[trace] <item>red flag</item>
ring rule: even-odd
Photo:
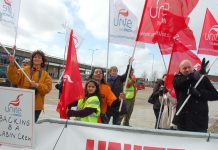
[[[195,70],[199,70],[201,66],[201,60],[193,53],[186,48],[183,44],[179,43],[175,44],[174,45],[173,50],[171,56],[169,65],[168,70],[167,76],[165,82],[165,86],[168,90],[172,96],[176,98],[176,96],[172,83],[173,79],[175,74],[179,72],[179,64],[184,60],[190,60],[192,63],[195,69]]]
[[[66,111],[68,104],[72,103],[80,99],[84,95],[83,90],[81,77],[77,59],[76,51],[74,42],[73,38],[73,32],[71,29],[69,43],[68,48],[68,52],[67,56],[66,67],[63,78],[63,87],[62,94],[59,101],[56,111],[60,113],[60,118],[64,118],[65,119],[67,118],[66,113]]]
[[[145,3],[141,21],[137,37],[137,41],[139,41],[147,43],[153,43],[160,42],[160,39],[165,40],[171,40],[176,33],[181,30],[186,28],[187,26],[185,22],[185,21],[187,17],[196,5],[198,2],[198,0],[188,0],[190,1],[184,0],[177,1],[173,0],[147,0]]]
[[[218,24],[217,22],[209,10],[208,8],[206,11],[205,18],[202,30],[199,46],[198,50],[198,54],[205,54],[209,55],[218,56]]]
[[[180,43],[184,45],[188,50],[196,50],[196,43],[194,35],[191,29],[190,28],[186,28],[186,29],[180,31],[175,35],[171,41],[164,43],[159,43],[159,47],[162,55],[164,55],[171,54],[172,52],[173,47],[174,43]]]

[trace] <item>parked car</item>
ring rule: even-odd
[[[145,79],[143,78],[136,78],[135,87],[136,85],[137,90],[141,90],[145,89]]]

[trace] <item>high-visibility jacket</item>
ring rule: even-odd
[[[126,100],[130,100],[134,98],[135,94],[135,89],[134,85],[129,86],[131,87],[126,87],[125,94],[125,96]],[[129,81],[131,80],[130,78]]]
[[[98,122],[98,118],[100,115],[100,102],[98,97],[96,96],[92,96],[87,99],[88,100],[81,99],[78,101],[77,108],[79,110],[89,107],[90,108],[94,108],[98,111],[95,113],[93,113],[88,116],[84,117],[76,117],[75,120],[78,120],[88,122],[96,123]]]

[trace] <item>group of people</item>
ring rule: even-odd
[[[201,70],[197,71],[195,70],[191,61],[189,60],[184,60],[180,63],[179,68],[179,72],[175,75],[172,83],[176,94],[176,98],[172,97],[164,85],[164,82],[166,78],[166,75],[163,75],[162,79],[157,81],[153,89],[152,97],[153,101],[149,100],[153,104],[153,108],[156,119],[155,128],[170,129],[175,129],[183,131],[203,132],[207,132],[209,119],[208,114],[209,110],[208,105],[208,101],[213,101],[218,100],[218,93],[206,75],[209,72],[206,72],[206,68],[209,62],[205,62],[205,59],[202,60]],[[190,97],[185,105],[182,105],[189,95]],[[195,86],[199,79],[200,81],[198,86]]]
[[[207,132],[208,124],[208,101],[218,100],[218,93],[206,75],[206,69],[207,63],[203,59],[201,70],[199,71],[194,70],[192,63],[188,60],[183,60],[179,66],[179,72],[174,76],[173,83],[176,95],[176,99],[172,97],[164,85],[164,82],[166,78],[166,74],[163,75],[162,79],[157,81],[153,89],[152,97],[153,99],[153,108],[156,119],[155,128],[174,128],[175,126],[179,130],[186,131]],[[106,83],[104,76],[104,70],[101,68],[93,68],[88,80],[85,85],[84,89],[85,93],[84,97],[68,107],[66,113],[68,117],[76,117],[74,119],[89,122],[108,124],[112,116],[113,118],[112,123],[115,125],[121,125],[123,119],[123,126],[130,126],[130,118],[133,111],[136,93],[138,91],[134,85],[135,83],[134,71],[131,66],[129,77],[127,74],[130,65],[128,65],[126,71],[123,75],[118,75],[118,70],[116,66],[112,66],[109,71],[108,77]],[[19,88],[33,89],[35,92],[35,121],[36,123],[41,112],[44,108],[44,96],[52,90],[52,79],[48,73],[43,69],[45,65],[46,59],[45,55],[42,51],[38,50],[32,53],[30,60],[27,65],[23,64],[22,68],[18,68],[15,64],[15,57],[12,55],[9,56],[9,64],[7,70],[7,76],[12,84]],[[62,83],[55,86],[61,93]],[[190,94],[190,97],[186,104],[183,106],[184,101]],[[202,80],[197,87],[195,85],[202,76]],[[124,84],[126,80],[128,81],[124,92]],[[71,109],[71,106],[77,106],[77,109]],[[119,109],[122,99],[123,101],[121,109]],[[128,64],[131,64],[132,59],[130,59]],[[182,107],[181,111],[177,112]]]
[[[127,79],[128,70],[130,66],[128,64],[126,71],[123,75],[118,75],[118,70],[116,66],[112,66],[109,70],[108,78],[106,83],[104,76],[104,70],[101,68],[93,68],[84,89],[85,97],[79,100],[78,102],[71,104],[67,111],[68,117],[75,117],[76,120],[81,120],[89,122],[101,123],[108,124],[112,116],[113,119],[112,122],[115,125],[121,125],[122,121],[124,126],[129,126],[130,119],[133,109],[136,92],[136,89],[134,85],[135,81],[134,76],[134,72],[132,68]],[[60,93],[62,92],[62,82],[56,85],[56,88],[59,89]],[[128,79],[126,90],[126,92],[123,91],[125,80]],[[121,100],[124,100],[120,111],[119,108],[121,104]],[[77,106],[77,109],[71,109],[71,106]],[[129,59],[129,64],[133,60]]]

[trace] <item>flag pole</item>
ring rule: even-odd
[[[14,43],[15,49],[14,48],[13,56],[15,56],[16,46],[17,38],[18,30],[18,26],[19,18],[20,10],[21,0],[19,4],[19,9],[18,16],[17,23],[15,27],[15,39]]]
[[[62,77],[63,77],[65,69],[65,58],[67,47],[67,26],[65,22],[65,47],[64,51],[63,64],[62,63],[63,67],[63,71],[60,77],[59,78],[58,83],[60,83]]]
[[[161,97],[162,102],[161,100],[161,105],[160,109],[157,123],[155,127],[155,129],[159,129],[160,120],[162,115],[162,111],[165,100],[165,97],[167,97],[166,94],[163,94],[162,99]]]
[[[111,10],[110,12],[111,7],[110,9],[111,5],[111,1],[113,0],[109,0],[109,12],[108,25],[108,38],[107,49],[107,53],[106,66],[106,81],[107,83],[108,73],[108,67],[109,55],[110,41],[110,16]]]
[[[17,62],[15,59],[15,63],[25,76],[29,81],[30,83],[31,81],[31,80],[28,76],[23,70],[23,68],[21,68],[21,67]],[[0,41],[0,44],[7,53],[8,55],[12,55],[10,53]]]
[[[161,53],[162,57],[163,60],[164,64],[164,66],[167,73],[167,69],[165,61],[163,55]]]
[[[190,93],[183,103],[176,114],[177,117],[185,105],[188,101],[191,96],[191,95]],[[202,75],[198,81],[195,85],[194,88],[198,88],[197,87],[204,77],[206,75]],[[210,70],[212,66],[215,62],[216,60],[217,62],[218,57],[216,57],[216,58],[213,62],[208,69],[209,70]]]
[[[160,50],[161,56],[162,54],[162,59],[164,63],[164,66],[167,73],[167,69],[165,61],[162,53],[160,47],[158,43],[158,46]]]
[[[16,26],[15,33],[15,39],[14,43],[13,56],[15,56],[16,46],[17,36],[17,32],[18,28]]]
[[[132,62],[135,54],[135,50],[138,42],[136,41],[134,45],[134,49],[131,57],[132,60],[130,61],[128,70],[126,80],[124,86],[123,92],[125,93],[126,92],[126,88],[129,76],[131,68],[132,68]],[[119,112],[120,112],[122,107],[123,101],[123,99],[121,99],[121,102],[119,108]]]

